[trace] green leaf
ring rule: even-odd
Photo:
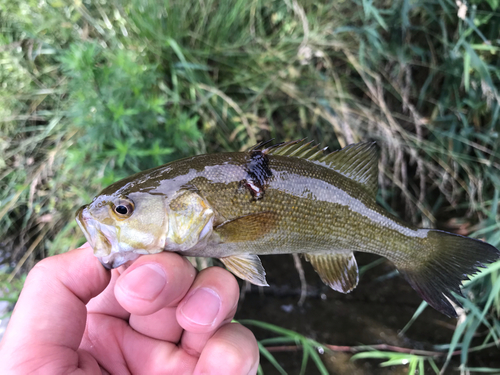
[[[286,371],[281,366],[270,352],[263,346],[261,342],[258,342],[258,345],[260,353],[274,366],[279,373],[283,375],[287,375]]]

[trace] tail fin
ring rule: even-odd
[[[400,267],[396,264],[400,272],[421,297],[437,310],[450,317],[457,317],[456,312],[450,301],[461,307],[461,305],[451,292],[463,296],[460,289],[463,280],[468,280],[467,276],[477,273],[480,268],[497,260],[500,256],[500,252],[494,246],[482,241],[459,235],[437,230],[428,230],[426,238],[422,239],[422,246],[413,255],[413,261],[406,262]]]

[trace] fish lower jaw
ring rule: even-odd
[[[144,250],[146,249],[135,249],[130,247],[120,246],[119,250],[114,249],[107,255],[101,256],[100,253],[95,251],[94,254],[105,268],[109,269],[113,269],[118,267],[130,261],[134,261],[135,260],[142,255],[154,254],[162,252],[164,250],[163,247],[156,247],[152,249]]]
[[[100,257],[98,255],[97,257],[101,264],[107,269],[113,269],[118,267],[130,261],[136,260],[141,254],[134,252],[127,252],[123,253],[113,253],[109,255]]]

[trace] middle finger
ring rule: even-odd
[[[190,354],[195,356],[199,355],[210,338],[221,326],[231,321],[235,314],[239,297],[239,287],[235,278],[231,273],[220,267],[210,267],[200,272],[186,296],[179,304],[177,311],[177,319],[179,323],[185,330],[182,336],[181,343],[181,347]]]

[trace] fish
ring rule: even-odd
[[[447,316],[457,317],[455,306],[462,306],[455,295],[461,295],[462,281],[499,258],[500,252],[493,246],[483,241],[434,229],[421,229],[402,221],[377,204],[379,150],[375,142],[356,143],[330,153],[303,139],[296,141],[273,144],[262,142],[244,152],[232,152],[200,155],[182,159],[132,175],[107,187],[88,204],[81,207],[76,214],[76,221],[94,250],[94,254],[107,269],[113,269],[144,255],[170,251],[186,256],[218,258],[233,274],[256,285],[267,286],[264,269],[258,255],[299,253],[309,261],[324,283],[336,291],[348,293],[358,285],[359,273],[354,252],[372,253],[389,259],[417,293],[431,306]]]

